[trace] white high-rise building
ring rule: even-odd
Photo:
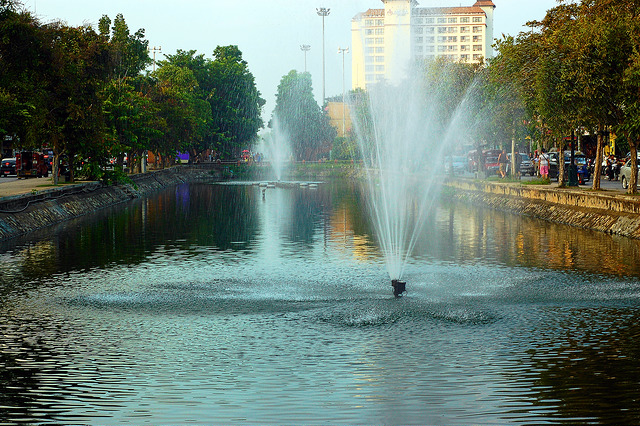
[[[444,57],[452,61],[477,63],[493,55],[493,15],[495,6],[492,0],[477,0],[473,6],[465,7],[448,7],[426,8],[418,7],[417,0],[383,0],[384,9],[371,9],[355,16],[352,20],[352,88],[364,88],[368,85],[383,81],[396,82],[404,77],[413,61],[434,59],[438,57]]]

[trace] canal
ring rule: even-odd
[[[186,423],[263,424],[480,424],[603,423],[636,424],[640,422],[640,242],[474,207],[442,202],[428,219],[405,271],[408,295],[395,300],[372,229],[362,208],[361,191],[348,182],[331,182],[314,187],[264,188],[240,184],[187,184],[0,244],[0,424],[39,423],[78,424],[182,424]]]

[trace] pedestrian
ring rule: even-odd
[[[506,175],[506,172],[508,161],[506,150],[503,149],[498,159],[499,165],[499,172],[501,176],[502,179],[504,179]]]
[[[545,149],[542,149],[542,150],[539,156],[539,164],[540,172],[542,179],[547,180],[549,179],[549,157]]]

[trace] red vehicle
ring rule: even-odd
[[[481,171],[488,175],[488,176],[495,175],[499,169],[499,164],[498,160],[501,150],[491,149],[489,150],[482,150],[482,159],[476,150],[471,151],[467,154],[468,164],[468,170],[471,172],[477,172],[481,164],[483,165],[483,169]]]
[[[31,151],[24,151],[16,154],[16,173],[18,178],[37,177],[48,177],[49,172],[47,162],[43,154],[39,152]]]
[[[483,150],[484,163],[484,167],[488,177],[497,174],[499,169],[499,163],[498,159],[502,151],[497,149],[492,149],[490,150]]]

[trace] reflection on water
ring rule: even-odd
[[[409,295],[394,300],[373,232],[362,209],[361,191],[349,183],[337,182],[313,188],[269,188],[263,197],[259,187],[247,185],[186,185],[4,244],[0,250],[0,423],[125,424],[241,423],[376,424],[639,423],[640,417],[637,391],[640,374],[637,344],[640,332],[638,242],[463,205],[442,204],[426,225],[406,272]]]

